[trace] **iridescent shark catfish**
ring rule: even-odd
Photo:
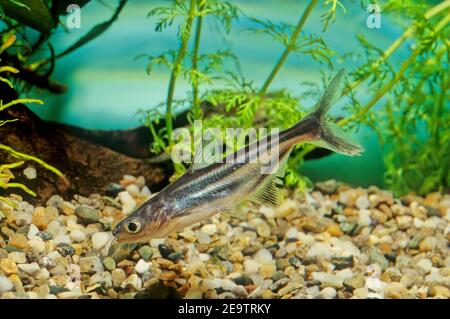
[[[248,199],[267,205],[276,205],[278,200],[277,191],[277,185],[278,177],[283,175],[283,170],[290,153],[295,145],[301,143],[311,143],[350,156],[358,155],[363,152],[363,148],[358,144],[350,141],[342,135],[336,125],[327,121],[325,116],[335,99],[339,96],[344,70],[340,70],[331,81],[313,111],[292,127],[279,133],[278,137],[275,141],[264,139],[251,144],[226,157],[224,161],[207,165],[198,165],[194,162],[184,175],[151,198],[115,226],[112,233],[118,243],[134,243],[147,241],[151,239],[163,238],[172,233],[222,212],[232,212],[238,204]],[[279,164],[278,169],[270,174],[262,173],[262,168],[268,161],[254,161],[256,156],[268,159],[272,156],[276,156]],[[271,151],[277,146],[277,152]]]

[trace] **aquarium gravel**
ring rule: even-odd
[[[124,176],[122,180],[107,187],[107,194],[94,194],[88,197],[75,195],[69,202],[57,195],[50,197],[45,206],[34,207],[14,194],[8,198],[16,207],[0,202],[0,295],[2,299],[16,298],[215,298],[450,298],[450,261],[449,250],[450,228],[450,194],[431,193],[424,197],[409,195],[397,199],[389,192],[375,187],[353,188],[332,180],[316,184],[314,189],[304,195],[285,191],[285,198],[279,207],[273,208],[249,204],[237,215],[220,214],[166,238],[152,240],[148,243],[123,247],[115,258],[111,258],[112,224],[152,196],[142,177]]]

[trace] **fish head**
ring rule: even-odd
[[[170,209],[168,204],[162,200],[152,198],[122,220],[113,228],[112,233],[118,243],[137,243],[147,241],[152,239],[165,237],[165,231],[170,227]]]

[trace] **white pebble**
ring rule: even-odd
[[[317,242],[310,247],[306,254],[306,257],[312,258],[317,257],[319,257],[327,259],[331,258],[333,254],[330,244],[327,243]]]
[[[269,262],[272,262],[273,258],[271,252],[268,250],[264,248],[261,248],[253,257],[253,259],[257,262],[261,264]]]
[[[299,233],[296,227],[292,227],[288,229],[285,235],[286,239],[297,239],[297,238],[299,234]]]
[[[217,233],[217,226],[213,224],[205,224],[201,229],[202,231],[211,236]]]
[[[363,227],[368,226],[371,224],[370,211],[371,210],[366,209],[362,209],[360,210],[359,211],[358,224]]]
[[[312,272],[312,278],[319,281],[325,286],[327,286],[337,288],[341,288],[344,280],[336,275],[330,273],[320,272]]]
[[[222,286],[222,281],[220,278],[217,278],[213,279],[204,279],[201,284],[202,286],[208,290],[214,289],[218,288]]]
[[[345,280],[349,279],[353,277],[353,271],[351,269],[347,268],[336,272],[336,275],[341,278]]]
[[[416,263],[416,268],[423,274],[427,274],[431,271],[432,267],[432,263],[429,259],[423,258]]]
[[[273,208],[265,206],[261,206],[259,210],[266,218],[267,219],[274,218],[275,214],[275,210]]]
[[[59,252],[55,250],[56,251],[51,252],[47,255],[47,259],[48,258],[53,261],[57,259],[58,258],[62,257],[62,256]]]
[[[19,269],[29,275],[32,275],[38,272],[40,269],[39,265],[35,262],[28,264],[19,264],[18,267]]]
[[[196,230],[195,232],[195,236],[196,236],[199,243],[202,244],[207,244],[211,243],[212,239],[211,238],[208,234],[203,231]]]
[[[78,243],[84,241],[86,239],[86,235],[83,231],[76,229],[75,229],[70,232],[70,238],[71,238],[73,242]]]
[[[131,184],[126,187],[126,191],[131,195],[135,197],[139,196],[140,192],[140,191],[138,186],[134,184]]]
[[[365,286],[366,288],[375,292],[383,292],[386,287],[387,287],[387,284],[383,282],[379,279],[374,277],[368,277],[366,280]]]
[[[60,234],[54,238],[54,241],[56,245],[63,244],[70,244],[71,242],[70,237],[68,235],[62,234]]]
[[[140,259],[137,263],[135,267],[135,269],[136,273],[141,274],[143,274],[149,270],[150,270],[151,263],[150,262],[146,262],[142,259]]]
[[[259,269],[259,265],[256,261],[249,259],[251,260],[245,260],[243,264],[244,265],[244,269],[246,273],[251,274],[257,273]]]
[[[27,238],[30,239],[39,233],[39,229],[33,224],[30,224],[28,233],[27,234]]]
[[[306,288],[306,292],[308,297],[313,298],[317,298],[319,296],[320,290],[319,292],[319,287],[317,286],[311,286],[313,287]]]
[[[12,283],[6,276],[0,275],[0,295],[4,293],[5,292],[9,291],[14,287]]]
[[[92,244],[94,249],[98,250],[102,248],[108,243],[109,239],[109,234],[105,232],[98,232],[92,235]]]
[[[38,253],[38,254],[44,252],[45,250],[45,243],[42,238],[38,237],[39,236],[35,236],[30,240],[28,242],[29,246],[33,252]]]
[[[346,240],[334,237],[331,240],[331,244],[333,247],[333,251],[336,251],[341,257],[345,257],[352,256],[359,257],[361,253],[360,252],[359,248],[353,244],[350,240]]]
[[[223,279],[222,282],[222,287],[224,290],[233,291],[237,286],[238,285],[229,279]]]
[[[45,280],[49,279],[49,277],[50,275],[48,270],[44,268],[41,268],[37,274],[35,276],[36,279],[39,280]]]
[[[122,212],[127,215],[131,213],[136,207],[136,203],[132,196],[126,191],[123,191],[118,194],[119,199],[122,204]]]
[[[337,294],[335,288],[330,287],[326,287],[320,291],[320,295],[322,298],[331,299],[335,298]]]
[[[370,204],[370,202],[367,196],[363,195],[365,196],[360,196],[356,199],[355,206],[359,209],[365,209],[369,208]]]
[[[198,256],[201,261],[204,262],[208,261],[211,258],[209,254],[202,253],[201,252]]]
[[[51,221],[48,225],[46,231],[50,233],[54,237],[58,236],[60,234],[61,230],[61,225],[59,221],[55,220],[53,221]]]
[[[26,179],[35,179],[37,177],[37,173],[35,168],[30,166],[28,167],[27,168],[23,170],[23,174],[28,178]]]

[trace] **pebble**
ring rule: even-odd
[[[369,249],[369,254],[370,262],[372,263],[376,263],[380,266],[382,270],[385,270],[389,265],[389,263],[387,259],[375,248],[371,247],[370,251]]]
[[[127,277],[126,278],[126,274],[124,270],[119,268],[116,268],[111,272],[113,284],[116,287],[120,287]]]
[[[202,225],[201,231],[202,231],[210,236],[212,236],[216,234],[218,230],[216,225],[212,224],[207,224],[203,226]]]
[[[412,227],[413,223],[413,217],[405,215],[401,216],[397,216],[396,219],[397,224],[399,229],[401,230],[405,230]]]
[[[140,259],[137,263],[134,270],[137,272],[135,273],[141,274],[141,275],[150,270],[151,263],[149,262],[147,262],[142,259]]]
[[[356,199],[355,204],[355,205],[358,209],[362,210],[366,209],[370,207],[370,203],[369,199],[365,194],[364,196],[360,196]]]
[[[261,264],[264,263],[272,262],[273,260],[272,254],[268,249],[262,248],[264,249],[260,249],[253,257],[254,258],[252,259]]]
[[[371,224],[370,210],[366,209],[361,209],[360,211],[359,209],[358,222],[358,223],[361,227],[370,226]]]
[[[180,252],[173,252],[171,253],[166,257],[170,260],[174,262],[175,262],[183,258],[183,254]]]
[[[58,244],[57,247],[58,252],[64,257],[73,255],[74,253],[75,255],[76,249],[72,246],[71,245],[64,243],[60,243],[62,244]]]
[[[94,249],[99,250],[103,248],[109,241],[110,240],[110,236],[109,233],[105,232],[97,232],[92,235],[92,245]]]
[[[84,222],[88,224],[98,222],[100,218],[100,216],[99,212],[95,209],[89,206],[85,205],[80,205],[75,208],[75,214]]]
[[[211,243],[212,240],[210,236],[206,233],[202,231],[197,230],[196,232],[195,230],[195,235],[199,244],[207,244]]]
[[[33,167],[29,166],[23,170],[23,174],[24,174],[26,178],[32,180],[32,179],[36,179],[37,175],[36,169]]]
[[[429,259],[423,258],[422,257],[415,265],[417,270],[423,275],[427,274],[431,271],[432,267],[433,266],[431,261]]]
[[[27,263],[25,262],[27,261],[26,256],[24,252],[12,252],[8,254],[8,259],[12,260],[13,261],[17,264]]]
[[[109,271],[113,271],[116,267],[116,263],[114,259],[114,258],[107,256],[109,257],[104,258],[103,263],[104,267]]]
[[[81,257],[79,260],[80,271],[83,273],[96,273],[101,272],[104,270],[103,265],[100,260],[99,257],[93,256],[89,257]]]
[[[75,229],[70,232],[70,238],[73,242],[77,243],[82,242],[86,239],[86,235],[83,231],[76,229]]]
[[[344,280],[336,275],[324,272],[314,272],[313,271],[312,276],[313,279],[321,282],[323,286],[327,287],[341,288],[343,285]]]
[[[260,266],[256,261],[252,260],[245,260],[244,263],[243,262],[245,272],[249,274],[253,274],[258,272]]]
[[[311,258],[317,257],[320,258],[328,259],[332,257],[333,256],[333,252],[329,243],[315,242],[309,249],[306,254],[306,257]]]
[[[140,256],[146,261],[150,260],[153,255],[153,250],[150,246],[146,245],[143,246],[138,249]]]
[[[28,245],[28,241],[25,235],[19,233],[15,233],[12,237],[11,236],[8,242],[8,245],[21,249],[25,249]]]
[[[298,206],[296,202],[294,200],[290,199],[286,199],[282,204],[275,209],[275,217],[280,218],[284,218],[294,213],[298,212]]]
[[[14,287],[13,283],[9,280],[6,276],[0,275],[0,295],[13,289]]]
[[[3,258],[1,259],[0,260],[0,270],[1,270],[7,275],[15,274],[18,272],[18,268],[15,262],[12,260],[8,258]]]
[[[61,211],[64,215],[69,216],[74,215],[75,213],[75,207],[72,203],[68,202],[62,202],[60,206]]]
[[[332,299],[336,297],[337,293],[336,289],[332,287],[326,287],[320,291],[319,295],[323,298],[328,299]]]
[[[118,194],[118,196],[120,201],[122,205],[122,210],[123,214],[127,215],[134,211],[136,207],[136,202],[130,194],[126,191],[123,191]]]
[[[65,244],[70,244],[71,242],[70,236],[66,235],[61,233],[53,239],[53,240],[56,245]]]
[[[36,253],[39,254],[44,252],[45,250],[45,243],[43,239],[37,236],[34,236],[33,238],[29,240],[28,244],[31,250]]]
[[[166,245],[164,244],[159,244],[158,247],[160,253],[163,258],[168,258],[168,256],[174,251]]]
[[[35,262],[34,263],[28,264],[19,264],[18,267],[19,269],[29,275],[33,275],[39,271],[40,269],[39,265]]]

